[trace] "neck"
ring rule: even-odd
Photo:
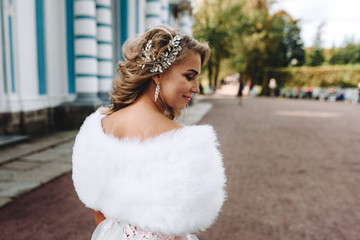
[[[156,102],[155,102],[154,98],[156,85],[154,83],[150,83],[149,86],[143,94],[138,98],[134,104],[141,104],[145,106],[146,106],[147,109],[152,109],[162,114],[166,113],[165,112],[166,106],[160,95]]]

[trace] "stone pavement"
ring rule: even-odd
[[[227,176],[227,189],[228,197],[216,222],[210,229],[198,235],[200,240],[228,239],[235,240],[326,240],[360,240],[360,234],[360,124],[360,104],[349,104],[341,102],[323,102],[311,100],[253,97],[244,99],[242,106],[238,106],[237,101],[228,97],[218,97],[207,100],[213,103],[213,107],[200,123],[212,124],[217,132]]]
[[[71,160],[72,148],[77,131],[78,130],[56,133],[49,136],[21,143],[11,146],[0,148],[0,208],[23,194],[32,190],[67,172],[71,171],[72,165]],[[185,110],[185,117],[181,117],[176,121],[185,125],[190,125],[199,122],[204,115],[211,109],[213,104],[202,102],[198,98],[196,103]]]
[[[0,207],[10,202],[15,198],[20,196],[25,193],[46,183],[52,179],[71,170],[71,151],[75,135],[77,131],[70,131],[58,133],[45,137],[31,141],[20,143],[0,149]]]

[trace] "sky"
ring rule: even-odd
[[[309,47],[313,45],[315,37],[318,27],[321,23],[325,23],[322,29],[323,48],[340,47],[344,46],[345,40],[353,39],[356,43],[360,43],[360,0],[277,0],[271,7],[271,12],[275,12],[280,9],[284,10],[288,13],[295,19],[299,19],[302,34],[302,38],[305,44],[305,47]]]

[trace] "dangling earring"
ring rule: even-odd
[[[160,89],[160,82],[158,82],[156,87],[155,94],[155,103],[157,101]]]

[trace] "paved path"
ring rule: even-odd
[[[209,239],[237,239],[241,240],[272,239],[328,239],[335,240],[339,239],[360,240],[360,128],[360,105],[311,101],[258,98],[245,98],[242,106],[238,106],[236,101],[233,97],[217,94],[212,98],[203,100],[204,106],[214,105],[200,123],[210,123],[217,130],[228,178],[228,198],[216,223],[207,231],[199,235],[201,240]],[[73,189],[70,172],[18,198],[11,203],[0,209],[0,230],[4,239],[35,239],[40,240],[65,239],[89,239],[94,226],[90,211],[84,208],[77,198]]]
[[[213,124],[218,133],[228,177],[228,198],[216,224],[206,232],[200,235],[200,239],[275,240],[279,239],[290,240],[320,239],[333,240],[360,240],[360,104],[333,103],[314,101],[258,98],[245,98],[242,106],[238,106],[233,98],[210,100],[215,105],[201,122]]]
[[[71,155],[74,138],[77,131],[71,131],[69,132],[63,132],[42,138],[3,148],[0,149],[0,207],[5,205],[21,195],[46,183],[52,179],[57,177],[71,170]]]

